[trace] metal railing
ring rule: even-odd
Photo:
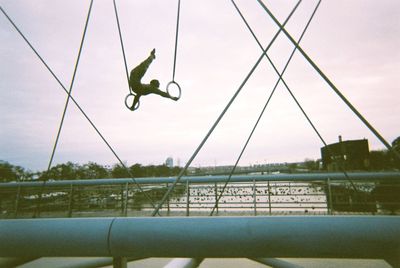
[[[385,216],[313,216],[309,217],[295,216],[291,217],[278,216],[274,217],[167,217],[107,218],[42,219],[0,220],[0,239],[8,243],[0,243],[0,257],[18,257],[22,258],[35,257],[68,256],[105,257],[109,256],[141,258],[154,257],[181,257],[185,258],[222,257],[234,257],[255,258],[259,257],[326,258],[373,258],[386,259],[397,254],[400,246],[400,218]],[[173,247],[170,241],[174,241]]]
[[[342,173],[281,174],[233,176],[220,201],[216,203],[227,176],[213,176],[183,177],[181,182],[170,197],[160,212],[164,216],[207,216],[215,206],[216,208],[214,215],[289,215],[360,214],[400,214],[400,172],[381,172],[377,173],[349,173],[357,189],[355,192]],[[24,182],[0,183],[0,218],[65,217],[118,216],[149,216],[153,208],[144,196],[135,187],[131,179],[100,179],[96,180],[48,181],[43,188],[43,182]],[[161,198],[175,178],[138,178],[136,180],[151,198],[156,202]]]

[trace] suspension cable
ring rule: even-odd
[[[73,74],[68,92],[67,98],[65,104],[60,123],[57,133],[55,141],[50,158],[47,169],[46,174],[48,174],[51,167],[60,136],[64,121],[69,103],[75,79],[76,74],[78,67],[83,46],[89,21],[92,8],[93,4],[93,0],[91,0],[87,16],[81,41],[78,54],[75,65]],[[40,188],[38,202],[35,213],[35,218],[40,212],[40,208],[42,201],[43,192],[45,187],[46,181],[48,180],[47,176],[46,176]]]
[[[118,12],[117,11],[116,0],[113,0],[114,9],[116,18],[117,26],[118,28],[119,36],[123,57],[125,69],[127,79],[128,87],[129,90],[132,94],[132,91],[130,87],[129,80],[129,74],[128,70],[127,63],[124,46],[122,36],[119,20]]]
[[[82,50],[86,34],[87,28],[89,21],[92,7],[93,3],[93,0],[91,0],[84,28],[83,35],[81,41],[79,50],[75,65],[73,74],[68,92],[68,94],[63,112],[57,134],[48,166],[47,171],[47,172],[50,170],[55,152],[63,125],[66,113],[69,103],[75,79],[76,74],[78,67]]]
[[[282,77],[288,66],[296,50],[296,46],[290,56],[282,72],[280,74],[274,64],[267,54],[265,54],[275,71],[279,76],[279,78],[268,99],[266,104],[263,109],[258,120],[257,121],[246,142],[234,166],[229,175],[227,180],[224,185],[220,194],[217,199],[215,204],[210,214],[211,217],[215,210],[218,205],[219,200],[221,199],[224,192],[240,160],[243,153],[249,142],[251,137],[261,118],[271,98],[274,93],[276,88],[280,81],[284,84],[289,93],[309,123],[328,151],[331,155],[331,150],[305,111],[293,93],[290,89],[285,81]],[[231,0],[236,9],[241,17],[254,38],[262,50],[262,46],[258,39],[249,25],[241,12],[233,0]],[[316,6],[311,16],[297,43],[300,43],[308,27],[320,4],[321,0],[320,0]],[[349,182],[356,193],[358,193],[358,189],[350,178],[344,167],[340,166],[341,171]]]
[[[282,81],[282,82],[289,93],[311,126],[325,147],[326,147],[329,154],[332,155],[331,149],[329,147],[315,126],[293,93],[285,81],[282,77],[288,66],[298,47],[295,47],[292,52],[287,63],[286,64],[281,74],[280,74],[272,61],[266,53],[266,56],[275,71],[279,76],[279,80],[276,82]],[[344,167],[340,166],[339,168],[351,185],[354,191],[358,194],[358,190],[354,183],[346,171]],[[313,12],[309,21],[308,22],[297,43],[300,43],[307,29],[321,2],[320,0],[316,6]],[[253,36],[260,47],[262,48],[261,44],[258,40],[254,33],[247,22],[242,15],[241,16],[249,30]],[[242,13],[237,9],[240,15]]]
[[[179,174],[173,183],[166,192],[154,211],[153,210],[152,217],[156,214],[163,205],[175,187],[181,179],[183,175],[187,170],[190,165],[212,133],[229,108],[241,91],[244,86],[255,70],[263,58],[266,51],[268,51],[278,36],[281,30],[279,29],[272,39],[268,46],[263,50],[263,52],[255,64],[245,78],[224,109],[212,126],[206,135],[189,160]],[[283,25],[285,25],[297,8],[302,0],[299,0],[298,2]]]
[[[351,103],[339,90],[333,83],[322,71],[314,62],[305,52],[287,31],[283,28],[282,30],[288,38],[302,55],[325,81],[331,88],[342,100],[353,112],[365,125],[385,146],[389,151],[393,152],[396,157],[400,160],[400,153],[392,149],[392,147],[374,127],[365,119],[362,115]],[[261,0],[257,0],[259,3],[269,15],[273,20],[278,27],[283,27],[272,13]]]
[[[181,96],[181,88],[179,84],[175,81],[176,65],[177,54],[178,40],[179,31],[180,13],[180,5],[181,1],[179,0],[178,1],[176,27],[175,39],[174,58],[173,68],[172,79],[167,85],[166,88],[167,93],[171,96],[170,91],[170,87],[171,85],[175,85],[177,87],[178,91],[177,99],[179,99]]]
[[[286,70],[293,56],[296,49],[294,49],[291,54],[284,67],[281,74],[277,69],[267,53],[264,54],[272,66],[279,77],[268,98],[266,103],[263,108],[258,118],[247,139],[228,177],[224,184],[220,193],[210,214],[212,216],[223,194],[235,171],[237,166],[253,135],[267,107],[272,97],[278,86],[280,81],[284,81],[282,77]],[[263,47],[240,10],[236,4],[234,0],[231,0],[232,3],[245,24],[261,49],[263,50]],[[320,0],[316,6],[301,35],[298,42],[300,42],[308,28],[320,4],[321,0]],[[309,117],[305,114],[307,118]]]
[[[70,98],[82,114],[87,120],[109,149],[116,158],[121,165],[127,172],[131,176],[132,181],[143,194],[149,201],[154,208],[155,206],[153,201],[147,193],[143,191],[143,190],[135,179],[130,171],[125,165],[118,155],[93,122],[78,103],[71,94]],[[0,9],[2,12],[13,26],[28,45],[36,55],[53,77],[58,83],[67,95],[68,91],[66,88],[50,67],[33,46],[12,20],[0,5]]]
[[[232,176],[239,161],[259,121],[275,90],[280,80],[281,81],[309,123],[312,128],[328,151],[331,155],[331,150],[307,114],[285,81],[282,77],[288,66],[296,50],[296,46],[292,52],[282,72],[280,74],[272,61],[266,53],[265,55],[275,71],[279,76],[279,78],[265,106],[260,115],[259,119],[256,123],[241,153],[224,186],[219,197],[216,202],[216,204],[212,210],[210,215],[212,216],[225,189]],[[236,5],[233,0],[232,2],[246,25],[256,41],[262,50],[262,46],[261,44],[242,14]],[[358,193],[358,190],[354,183],[346,171],[344,167],[340,166],[340,170],[351,185],[355,192]],[[309,20],[298,41],[300,43],[308,27],[320,4],[321,0],[317,4]]]
[[[126,96],[125,101],[125,105],[129,108],[127,104],[127,98],[133,95],[134,96],[136,95],[133,93],[133,89],[131,89],[129,79],[129,75],[128,68],[125,51],[123,42],[122,33],[120,25],[118,12],[116,2],[116,0],[113,0],[113,4],[116,18],[117,25],[119,36],[122,53],[124,62],[124,64],[126,75],[128,85],[128,89],[130,93]],[[155,209],[155,205],[152,199],[146,194],[138,183],[136,183],[136,184],[140,190],[150,201],[153,207]],[[120,162],[123,166],[128,172],[128,174],[132,177],[133,181],[134,179],[132,175],[128,168],[120,161]],[[138,104],[136,107],[132,107],[133,110],[136,110],[139,106]]]
[[[133,111],[138,109],[140,105],[139,99],[137,102],[135,106],[136,107],[130,107],[128,103],[128,99],[132,97],[136,97],[136,95],[130,85],[129,79],[129,75],[126,57],[123,41],[121,29],[119,21],[119,18],[116,4],[116,0],[113,0],[114,9],[115,13],[118,30],[121,47],[122,52],[123,56],[125,70],[127,79],[128,87],[129,94],[125,97],[125,105],[129,110]]]
[[[176,62],[177,56],[178,37],[179,31],[180,12],[180,5],[181,1],[179,0],[178,0],[177,17],[176,29],[175,40],[174,58],[173,71],[172,77],[172,81],[175,81]]]

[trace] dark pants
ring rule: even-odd
[[[141,80],[153,60],[154,59],[150,56],[131,71],[130,76],[129,83],[133,91],[137,93],[142,95],[146,95],[150,93],[152,92],[150,92],[146,94],[145,90],[146,89],[142,87]]]

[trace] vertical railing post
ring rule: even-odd
[[[68,211],[68,217],[72,217],[73,205],[73,199],[74,189],[73,184],[70,184],[69,200]]]
[[[125,200],[124,195],[124,191],[125,187],[124,186],[126,185],[121,185],[120,197],[121,203],[121,207],[120,205],[121,211],[122,216],[124,213],[124,198]]]
[[[19,205],[20,196],[21,192],[21,186],[18,186],[16,196],[14,211],[14,218],[18,217],[17,216]]]
[[[42,184],[38,197],[37,202],[36,209],[33,216],[35,218],[39,218],[40,216],[41,210],[42,198],[45,185],[44,186],[45,182],[43,182],[43,186]]]
[[[257,202],[256,197],[257,199],[256,190],[256,181],[257,180],[253,179],[253,196],[254,212],[254,216],[258,215],[257,214]]]
[[[114,257],[113,260],[113,268],[127,268],[127,258],[123,257]]]
[[[128,191],[129,193],[129,183],[128,181],[125,185],[125,192],[124,196],[123,209],[123,216],[127,217],[128,200],[129,198]]]
[[[333,214],[333,204],[332,200],[333,202],[331,187],[330,178],[327,179],[328,193],[328,204],[327,208],[328,210],[328,214],[331,215]]]
[[[272,211],[271,200],[271,192],[270,183],[271,182],[267,181],[268,191],[268,195],[269,211],[269,215],[272,215]]]
[[[167,203],[167,216],[170,216],[170,197],[168,196],[166,201]],[[169,189],[169,185],[170,184],[166,183],[166,189]]]
[[[354,203],[355,202],[357,202],[356,195],[357,195],[357,191],[354,191],[354,195],[353,196],[352,190],[350,187],[349,189],[346,185],[346,189],[348,190],[348,195],[349,205],[350,209],[353,209]],[[353,198],[354,196],[354,200]]]
[[[217,203],[218,199],[218,189],[217,182],[215,182],[214,187],[215,197],[215,201],[216,215],[218,215],[218,201]]]
[[[189,212],[190,200],[189,201],[190,197],[190,191],[189,180],[187,180],[186,183],[186,189],[187,193],[186,200],[187,198],[186,203],[186,216],[189,216]]]
[[[84,190],[84,186],[80,186],[80,190],[78,187],[78,197],[77,195],[78,203],[77,201],[78,205],[77,210],[80,211],[81,211],[82,206],[81,205],[82,201],[81,203],[81,193],[83,188]]]

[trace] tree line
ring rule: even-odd
[[[16,166],[4,161],[0,161],[0,182],[39,180],[67,180],[90,179],[115,178],[146,177],[156,177],[177,176],[182,169],[181,167],[173,167],[171,168],[165,165],[152,165],[144,166],[140,164],[136,164],[126,167],[120,164],[116,164],[111,167],[103,166],[93,162],[91,162],[84,164],[78,164],[70,162],[56,165],[45,171],[37,172],[32,172],[19,166]]]
[[[13,165],[7,162],[0,160],[0,182],[37,180],[46,180],[50,179],[57,180],[97,179],[106,178],[152,177],[177,176],[181,171],[182,167],[169,167],[165,165],[152,165],[144,166],[140,164],[135,164],[129,167],[125,167],[120,164],[116,164],[111,167],[103,166],[93,162],[90,162],[82,165],[70,162],[59,164],[50,168],[48,171],[34,172],[27,170],[22,167]],[[369,152],[369,171],[388,171],[400,169],[400,160],[396,158],[392,151],[385,150],[377,150]],[[306,159],[302,166],[310,171],[320,171],[319,162],[311,159]],[[392,142],[393,150],[400,154],[400,136]],[[299,167],[295,166],[288,167],[294,170]]]

